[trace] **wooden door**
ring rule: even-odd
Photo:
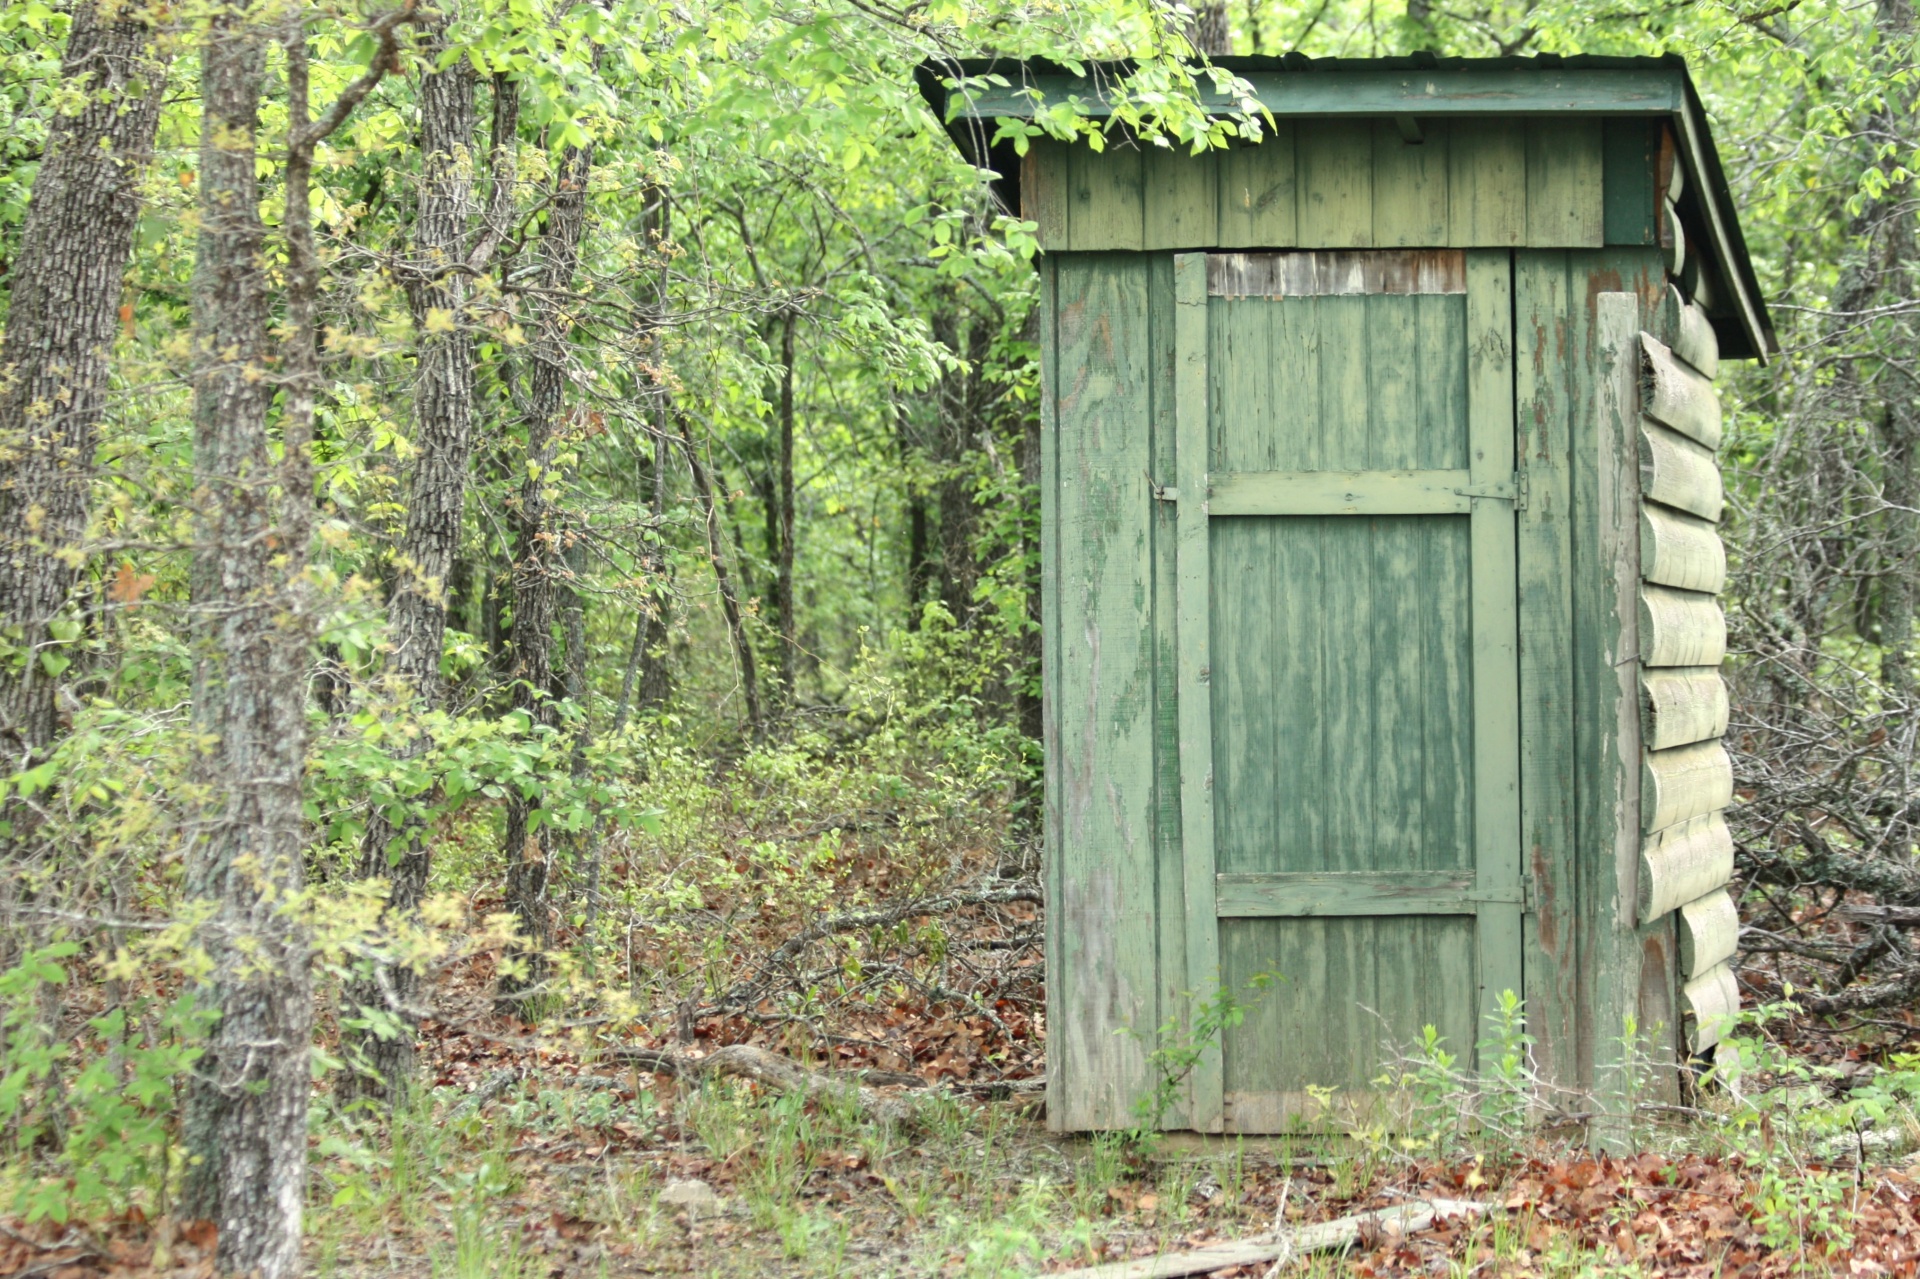
[[[1309,1124],[1324,1107],[1309,1090],[1338,1089],[1336,1106],[1366,1096],[1393,1046],[1408,1047],[1432,1024],[1465,1066],[1502,991],[1522,991],[1515,511],[1524,498],[1515,463],[1509,254],[1457,251],[1183,255],[1175,259],[1176,486],[1158,495],[1177,504],[1180,784],[1189,979],[1245,990],[1257,973],[1276,982],[1194,1073],[1191,1119],[1200,1130],[1272,1131]]]

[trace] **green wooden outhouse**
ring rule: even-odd
[[[1043,142],[1019,158],[993,123],[1077,96],[1095,116],[1115,69],[976,62],[924,66],[922,88],[960,146],[997,174],[1001,198],[1037,225],[1041,244],[1049,1121],[1060,1131],[1125,1127],[1156,1077],[1152,1049],[1224,985],[1256,1005],[1208,1046],[1166,1122],[1202,1132],[1266,1133],[1323,1124],[1380,1104],[1382,1066],[1432,1026],[1468,1067],[1508,991],[1520,996],[1539,1069],[1567,1110],[1619,1103],[1629,1025],[1664,1091],[1737,1005],[1726,725],[1719,405],[1712,382],[1722,359],[1764,358],[1775,344],[1701,104],[1679,59],[1460,60],[1421,56],[1383,60],[1223,59],[1275,120],[1264,140],[1196,155],[1111,136],[1104,152]]]

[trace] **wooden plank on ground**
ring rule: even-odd
[[[1726,554],[1714,523],[1651,503],[1641,513],[1641,542],[1642,576],[1651,583],[1714,594],[1723,588],[1726,576]]]
[[[1726,686],[1716,668],[1648,669],[1642,673],[1644,739],[1647,749],[1660,750],[1724,736],[1729,722],[1729,703]]]
[[[1723,816],[1715,812],[1648,835],[1641,849],[1637,915],[1640,923],[1648,923],[1731,882],[1734,852],[1731,835]]]
[[[1641,423],[1639,459],[1642,491],[1646,498],[1712,521],[1719,521],[1724,503],[1723,481],[1712,452],[1686,437],[1653,423]]]
[[[1740,926],[1738,911],[1730,893],[1722,889],[1682,906],[1675,917],[1682,974],[1689,980],[1703,976],[1712,968],[1733,958],[1737,951]]]
[[[1177,477],[1183,492],[1193,495],[1178,504],[1177,567],[1182,838],[1186,893],[1187,973],[1196,1000],[1206,1002],[1216,990],[1220,974],[1214,837],[1210,668],[1210,530],[1206,494],[1210,464],[1208,396],[1208,303],[1205,254],[1180,254],[1175,257],[1174,376]],[[1218,1132],[1222,1125],[1222,1064],[1218,1042],[1207,1044],[1192,1072],[1190,1122],[1196,1131]]]
[[[1693,667],[1718,665],[1726,652],[1726,623],[1721,606],[1712,596],[1649,584],[1641,589],[1640,628],[1641,658],[1648,667]]]
[[[1642,802],[1644,829],[1654,832],[1683,821],[1718,811],[1732,801],[1733,777],[1730,758],[1721,742],[1711,741],[1660,751],[1650,751],[1645,754]]]

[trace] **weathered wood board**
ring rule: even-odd
[[[1724,503],[1723,481],[1712,453],[1695,442],[1654,423],[1645,422],[1640,429],[1641,488],[1645,498],[1712,521],[1719,521]]]
[[[1716,668],[1660,668],[1644,670],[1641,677],[1643,696],[1643,742],[1647,749],[1660,750],[1723,737],[1727,729],[1730,709],[1726,685]]]
[[[1732,959],[1737,952],[1740,927],[1738,911],[1730,893],[1722,889],[1687,904],[1676,913],[1676,930],[1681,971],[1687,979],[1698,979],[1714,967]]]
[[[1682,988],[1682,1010],[1687,1022],[1689,1046],[1697,1054],[1719,1043],[1739,1009],[1738,983],[1729,965],[1723,963],[1709,970],[1703,975],[1685,983]]]
[[[1645,358],[1643,393],[1643,410],[1648,417],[1688,437],[1709,450],[1718,448],[1722,434],[1722,413],[1718,395],[1709,380],[1676,358],[1670,349],[1650,335],[1642,335]]]
[[[1661,751],[1648,751],[1644,757],[1642,800],[1645,830],[1655,831],[1723,808],[1731,801],[1733,790],[1732,764],[1723,745],[1715,740]]]
[[[1199,154],[1111,136],[1104,151],[1039,139],[1022,187],[1023,215],[1038,224],[1041,246],[1051,251],[1266,249],[1303,248],[1543,247],[1598,248],[1604,239],[1602,125],[1595,119],[1422,121],[1422,142],[1404,140],[1391,120],[1281,120],[1271,137]]]
[[[1638,889],[1638,920],[1644,925],[1720,887],[1732,880],[1734,852],[1731,834],[1722,815],[1718,812],[1652,833],[1642,844]]]
[[[1642,662],[1649,667],[1717,666],[1726,652],[1726,628],[1723,610],[1712,596],[1649,584],[1641,589],[1640,632]]]
[[[1721,591],[1726,579],[1726,554],[1714,523],[1653,504],[1645,504],[1641,513],[1641,576],[1646,581],[1675,588],[1712,594]]]

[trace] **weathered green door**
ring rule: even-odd
[[[1181,827],[1187,910],[1187,971],[1243,989],[1260,972],[1278,981],[1193,1077],[1194,1127],[1263,1132],[1311,1123],[1322,1106],[1308,1090],[1339,1089],[1340,1106],[1365,1096],[1389,1045],[1409,1045],[1431,1023],[1466,1064],[1499,992],[1522,990],[1515,511],[1523,490],[1514,468],[1511,269],[1507,252],[1445,251],[1179,255],[1175,268],[1177,484],[1159,495],[1177,504]]]

